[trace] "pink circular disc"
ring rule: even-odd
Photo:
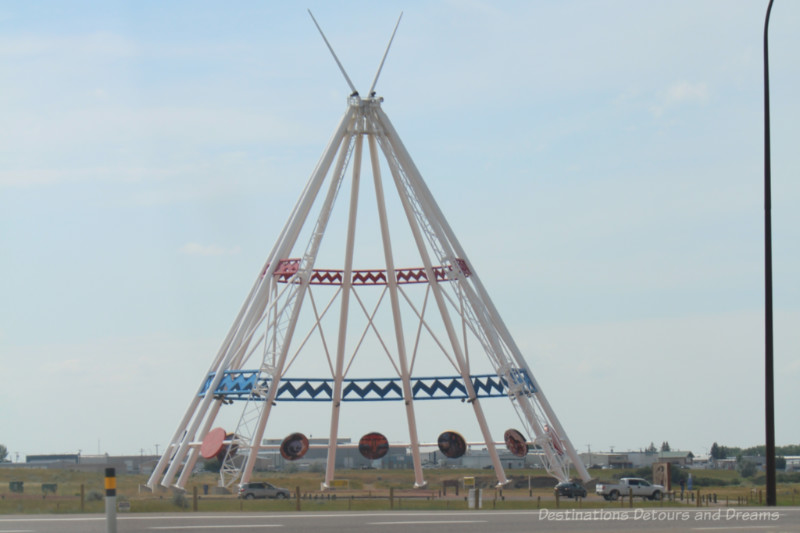
[[[516,429],[509,429],[504,434],[504,440],[509,451],[514,455],[518,457],[524,457],[528,452],[527,442],[524,436]]]
[[[211,459],[217,456],[223,448],[226,435],[226,431],[222,428],[218,428],[212,429],[205,437],[202,442],[200,449],[200,453],[204,459]]]

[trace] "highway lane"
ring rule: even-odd
[[[738,508],[661,508],[617,510],[599,509],[520,511],[397,512],[283,513],[279,514],[257,513],[209,513],[119,514],[117,522],[117,533],[197,532],[210,533],[231,531],[236,533],[279,532],[315,533],[324,532],[336,533],[355,532],[421,533],[432,531],[439,533],[482,533],[493,530],[504,533],[557,532],[641,532],[660,533],[680,531],[713,533],[730,531],[739,532],[779,533],[800,531],[800,508]],[[101,515],[8,515],[0,517],[0,533],[106,533],[105,517]]]

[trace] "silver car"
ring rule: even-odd
[[[277,487],[267,482],[249,482],[251,483],[240,484],[239,486],[238,497],[245,499],[268,498],[274,498],[281,499],[288,498],[292,495],[288,489]]]

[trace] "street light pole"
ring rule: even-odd
[[[774,0],[770,0],[767,9],[764,30],[764,128],[764,172],[765,246],[765,415],[766,435],[766,502],[768,506],[777,506],[776,489],[775,431],[774,414],[774,376],[773,353],[773,311],[772,288],[772,256],[771,233],[771,169],[770,136],[769,79],[768,50],[768,28],[771,11]]]

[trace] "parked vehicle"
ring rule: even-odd
[[[634,497],[640,497],[651,500],[660,500],[665,490],[663,486],[652,484],[641,478],[621,478],[620,483],[616,484],[597,483],[596,488],[596,493],[602,496],[607,500],[615,501],[621,497],[632,495]]]
[[[268,498],[274,498],[281,499],[288,498],[292,495],[288,489],[278,487],[266,482],[249,482],[251,483],[240,484],[239,486],[238,497],[245,499]]]
[[[558,494],[560,496],[572,498],[579,498],[577,497],[585,498],[587,495],[587,490],[579,483],[569,481],[571,482],[560,482],[555,486],[555,490]]]

